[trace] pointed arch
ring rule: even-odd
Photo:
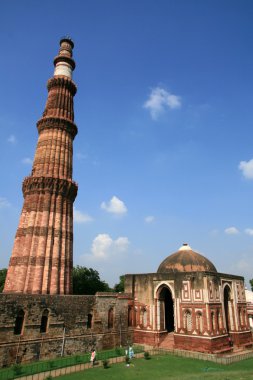
[[[41,321],[40,329],[40,333],[46,333],[48,328],[49,311],[48,309],[45,309],[42,314]]]
[[[133,306],[128,306],[128,327],[130,327],[134,326],[134,310]]]
[[[145,327],[143,328],[147,327],[147,309],[144,307],[142,307],[140,311],[140,323],[141,327]]]
[[[171,293],[173,300],[175,299],[174,287],[172,282],[170,281],[162,281],[155,287],[154,292],[154,298],[157,299],[159,298],[159,295],[161,291],[162,291],[164,287],[168,288]]]
[[[108,329],[109,329],[113,328],[114,324],[114,310],[112,306],[108,311]]]
[[[174,328],[175,323],[174,314],[174,299],[173,295],[174,293],[172,288],[171,290],[171,286],[167,283],[161,283],[156,289],[157,309],[157,329],[161,331],[166,330],[170,332],[174,331],[175,327]]]
[[[24,326],[24,322],[25,314],[23,310],[24,309],[20,309],[17,314],[15,322],[14,330],[14,334],[17,335],[22,335]]]
[[[87,329],[91,329],[92,327],[92,323],[93,317],[91,313],[90,312],[87,316]]]
[[[201,312],[200,311],[196,313],[196,329],[201,333],[203,333],[203,316]]]
[[[224,292],[223,290],[224,298],[223,296],[224,302],[225,322],[227,332],[229,332],[231,328],[231,314],[230,310],[231,302],[231,289],[229,285],[227,283],[224,287]]]
[[[188,309],[186,310],[185,310],[183,319],[184,325],[184,327],[187,332],[191,332],[192,330],[192,314],[190,310]]]

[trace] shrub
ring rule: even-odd
[[[54,361],[50,361],[49,364],[49,368],[52,369],[56,366],[55,362]]]
[[[76,356],[75,359],[76,364],[77,363],[81,363],[82,361],[82,360],[81,356]]]
[[[105,359],[106,360],[103,360],[102,364],[103,362],[103,365],[104,369],[108,369],[109,367],[109,360]]]
[[[116,355],[119,356],[121,355],[122,350],[118,347],[116,347],[115,350]]]
[[[144,359],[148,360],[151,359],[150,353],[147,351],[145,351],[144,354]]]
[[[22,371],[22,366],[20,364],[16,364],[13,366],[13,370],[16,377],[17,376],[21,375]]]
[[[129,356],[126,356],[125,359],[125,361],[127,365],[130,364],[130,360]]]

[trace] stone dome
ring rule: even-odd
[[[192,250],[190,246],[186,243],[181,246],[178,251],[172,254],[165,259],[160,265],[157,271],[158,273],[175,272],[194,272],[198,271],[217,272],[215,266],[206,258],[200,254]]]

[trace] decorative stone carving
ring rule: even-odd
[[[58,195],[59,194],[69,199],[74,203],[77,194],[78,186],[74,181],[64,179],[49,177],[31,177],[33,176],[24,178],[22,189],[24,197],[29,194],[36,192],[47,192]]]
[[[68,78],[64,76],[60,76],[56,77],[53,77],[48,80],[47,85],[48,91],[50,91],[53,87],[57,87],[57,88],[61,87],[70,91],[72,96],[75,96],[77,89],[77,87],[73,81]]]
[[[74,139],[77,133],[77,129],[76,125],[72,122],[71,121],[60,118],[43,118],[37,122],[37,128],[39,133],[40,133],[46,129],[48,129],[57,128],[65,131],[69,133],[73,139]]]
[[[61,294],[70,294],[72,290],[73,244],[73,203],[77,194],[78,186],[72,179],[72,172],[73,140],[77,133],[77,128],[74,122],[73,98],[77,89],[75,84],[72,80],[72,72],[76,66],[72,58],[73,42],[67,38],[63,38],[60,43],[60,51],[54,61],[55,65],[54,77],[48,81],[48,97],[43,117],[36,123],[39,135],[31,176],[25,178],[22,187],[24,198],[24,203],[17,231],[4,289],[4,293]],[[66,73],[66,76],[59,73]]]

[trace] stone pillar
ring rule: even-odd
[[[76,92],[76,86],[72,80],[72,72],[76,66],[72,57],[73,41],[67,37],[61,39],[59,53],[54,60],[55,71],[53,77],[47,82],[48,97],[43,115],[37,124],[39,136],[31,175],[23,180],[24,203],[10,261],[4,289],[4,293],[58,294],[70,294],[72,290],[73,243],[73,203],[77,194],[77,185],[72,179],[72,169],[73,141],[77,133],[77,128],[74,122],[73,98]]]

